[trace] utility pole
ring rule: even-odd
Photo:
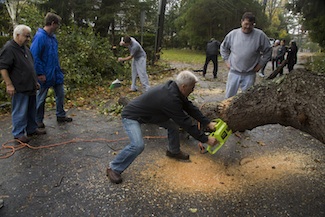
[[[156,33],[155,42],[154,53],[152,61],[152,64],[154,64],[160,51],[162,43],[163,34],[164,20],[166,4],[166,0],[160,0],[159,4],[158,13],[158,17]]]

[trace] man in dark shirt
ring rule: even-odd
[[[29,49],[26,45],[30,41],[30,37],[31,28],[25,25],[19,25],[14,29],[13,40],[8,41],[0,51],[0,68],[1,74],[6,84],[6,91],[12,98],[12,118],[13,126],[12,133],[14,138],[24,143],[28,143],[30,139],[29,140],[28,136],[45,134],[47,132],[37,128],[36,117],[36,91],[39,87],[34,67],[32,55]],[[27,133],[27,136],[24,134]]]
[[[213,146],[218,142],[214,137],[205,135],[205,133],[199,130],[197,125],[192,123],[192,117],[205,127],[214,130],[216,123],[212,122],[200,112],[201,111],[188,100],[189,94],[193,92],[195,85],[198,80],[196,76],[189,71],[181,71],[178,75],[175,81],[169,81],[162,85],[158,85],[129,103],[122,112],[122,119],[123,125],[129,137],[130,142],[116,157],[110,164],[110,166],[107,170],[107,174],[111,181],[117,184],[122,182],[121,174],[136,158],[144,149],[144,143],[141,130],[140,125],[144,123],[150,123],[163,127],[168,130],[168,146],[166,154],[169,157],[181,160],[189,160],[189,155],[180,150],[179,126],[200,142]]]
[[[218,57],[220,45],[220,42],[214,39],[214,38],[210,38],[212,39],[207,43],[206,54],[206,60],[203,69],[203,74],[204,78],[207,70],[207,67],[210,61],[214,62],[213,63],[214,68],[213,69],[213,74],[214,78],[217,78],[218,66]]]

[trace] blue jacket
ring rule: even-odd
[[[54,34],[50,36],[43,28],[39,28],[33,39],[30,49],[34,59],[34,63],[35,69],[37,75],[46,75],[46,83],[39,82],[44,87],[49,87],[53,86],[57,84],[63,84],[64,79],[63,73],[60,67],[58,53],[58,42]]]

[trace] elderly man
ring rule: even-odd
[[[240,87],[244,91],[253,85],[254,85],[256,77],[256,73],[270,60],[272,51],[270,44],[269,39],[262,30],[254,28],[255,24],[255,17],[250,11],[243,14],[241,21],[241,28],[235,29],[228,33],[221,44],[220,51],[222,57],[226,63],[229,70],[226,88],[226,98],[229,98],[235,95]]]
[[[12,132],[14,138],[24,143],[28,143],[30,140],[29,136],[45,134],[44,130],[39,130],[36,121],[36,92],[39,86],[34,68],[32,55],[29,49],[26,45],[29,43],[31,36],[31,28],[25,25],[19,25],[15,27],[13,34],[13,40],[8,41],[1,50],[0,55],[0,70],[3,78],[6,84],[6,91],[12,98],[12,121],[13,125]]]
[[[155,87],[132,101],[126,106],[122,112],[122,121],[125,129],[129,137],[130,142],[116,157],[110,164],[110,166],[107,170],[107,174],[111,182],[118,184],[122,182],[121,174],[136,158],[144,149],[144,143],[140,126],[144,123],[151,123],[165,128],[168,132],[168,145],[166,154],[168,157],[180,160],[189,160],[189,155],[180,150],[179,126],[196,139],[204,143],[214,146],[218,141],[213,137],[205,135],[205,133],[199,130],[197,125],[192,123],[191,117],[200,122],[202,126],[207,127],[213,130],[216,123],[212,122],[201,113],[197,107],[192,104],[188,99],[189,94],[193,92],[195,85],[198,80],[196,76],[189,71],[181,71],[178,75],[175,81],[169,81],[166,83]]]

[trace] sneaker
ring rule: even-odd
[[[169,158],[173,158],[179,160],[189,160],[189,155],[181,151],[179,153],[175,154],[174,154],[167,150],[166,152],[166,156],[171,157]]]
[[[57,117],[57,122],[62,122],[60,123],[65,122],[72,122],[73,119],[69,117]]]
[[[121,174],[114,171],[110,168],[107,168],[107,174],[106,174],[109,178],[112,183],[119,184],[123,181],[122,180]]]
[[[128,93],[129,92],[137,92],[139,90],[135,89],[129,89]]]
[[[28,137],[42,135],[46,134],[46,131],[43,129],[36,128],[35,132],[28,134],[27,135]]]
[[[13,138],[23,143],[27,143],[31,140],[29,138],[24,135],[23,136],[15,138]]]
[[[261,77],[265,77],[265,75],[264,74],[260,72],[259,75]]]
[[[38,128],[45,128],[45,124],[42,122],[38,123],[37,124]]]

